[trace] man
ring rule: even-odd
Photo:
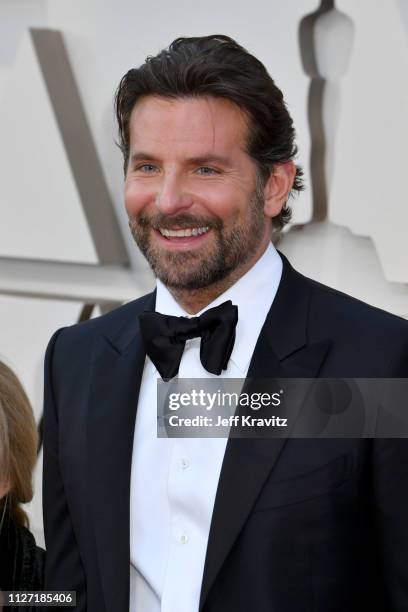
[[[406,377],[408,372],[408,323],[299,275],[271,244],[271,235],[289,220],[288,197],[301,189],[301,170],[292,162],[296,151],[293,126],[281,93],[261,63],[226,35],[175,40],[169,48],[125,75],[117,92],[116,106],[125,171],[125,201],[132,235],[157,276],[157,291],[95,320],[58,331],[49,344],[46,361],[44,450],[44,513],[47,550],[47,588],[77,591],[77,610],[99,611],[166,612],[299,612],[371,610],[400,611],[408,609],[408,494],[408,448],[405,440],[340,439],[157,439],[156,379],[176,376],[193,378],[358,377]],[[214,323],[228,338],[209,351],[208,339]]]

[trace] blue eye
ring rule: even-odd
[[[142,171],[144,173],[150,173],[154,172],[157,168],[152,164],[143,164],[137,168],[138,171]]]
[[[201,167],[196,171],[200,174],[205,175],[217,174],[217,172],[215,169],[208,167]]]

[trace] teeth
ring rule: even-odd
[[[159,228],[161,234],[166,237],[188,237],[200,235],[206,233],[209,229],[209,227],[202,227],[200,228],[191,228],[186,229],[174,230],[163,229]]]

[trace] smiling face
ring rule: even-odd
[[[278,213],[285,199],[274,198],[274,208],[269,197],[265,206],[265,190],[258,183],[255,163],[246,152],[245,148],[248,126],[244,115],[237,106],[227,100],[209,97],[170,99],[148,96],[139,101],[133,109],[129,126],[130,152],[125,184],[125,202],[131,230],[136,242],[157,276],[170,288],[181,290],[207,288],[222,281],[232,284],[254,264],[266,248],[271,234],[270,216]]]

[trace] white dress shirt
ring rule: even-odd
[[[131,480],[130,513],[130,612],[197,612],[212,514],[227,438],[157,438],[157,380],[160,376],[150,359],[146,357],[138,403],[133,448]],[[231,378],[245,378],[258,337],[277,290],[282,272],[282,261],[271,243],[262,256],[251,269],[232,286],[197,315],[228,300],[239,307],[235,343],[228,366],[221,376]],[[179,378],[218,378],[203,368],[199,358],[200,338],[187,340],[179,370]],[[157,281],[156,311],[172,316],[191,316],[183,310],[163,284]]]

